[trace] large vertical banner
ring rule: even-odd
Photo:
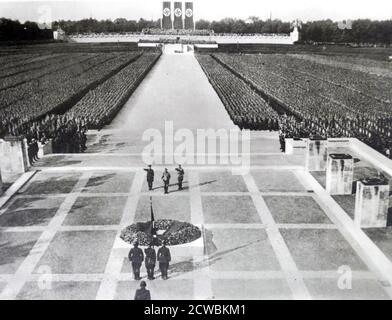
[[[194,11],[193,6],[193,2],[185,2],[185,29],[189,30],[193,30],[194,28],[194,14],[193,16]]]
[[[174,2],[174,21],[173,25],[174,29],[183,29],[183,17],[182,2]]]
[[[163,2],[162,22],[162,28],[165,30],[172,29],[172,20],[171,15],[172,17],[171,6],[171,2]]]

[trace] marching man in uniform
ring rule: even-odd
[[[175,170],[177,171],[178,175],[178,190],[182,190],[183,189],[183,185],[184,175],[185,174],[184,170],[181,165],[181,163]]]
[[[154,171],[151,167],[151,165],[148,165],[148,168],[143,170],[147,172],[147,181],[149,190],[151,191],[153,187],[154,175]]]
[[[169,173],[167,168],[166,167],[162,175],[162,179],[164,184],[164,194],[168,194],[168,188],[170,183],[170,179],[171,177],[170,173]]]
[[[170,250],[166,247],[166,243],[165,239],[162,243],[162,247],[158,249],[158,254],[159,268],[161,272],[163,281],[168,279],[167,272],[168,274],[169,262],[171,261],[171,257]]]
[[[144,259],[144,255],[142,249],[141,250],[138,246],[138,242],[136,240],[134,243],[134,248],[131,249],[128,256],[129,260],[131,263],[134,275],[134,279],[136,280],[140,280],[140,271],[141,265]]]
[[[146,283],[145,281],[141,281],[140,284],[140,288],[136,290],[134,300],[151,300],[151,296],[150,291],[146,289],[147,284]]]
[[[150,243],[148,248],[145,249],[145,264],[147,271],[148,278],[149,280],[153,280],[155,279],[154,275],[154,271],[156,263],[156,252],[154,248],[152,243]]]

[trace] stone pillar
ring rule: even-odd
[[[3,173],[12,174],[20,174],[26,172],[30,166],[28,157],[27,152],[27,144],[26,139],[22,136],[15,137],[13,136],[8,136],[0,141],[0,166]]]
[[[308,171],[325,171],[327,162],[327,146],[328,144],[327,139],[317,138],[309,138],[308,140],[306,154],[306,162],[305,166]]]
[[[286,138],[285,141],[285,154],[289,154],[290,155],[295,154],[299,154],[303,153],[306,148],[307,143],[306,140],[297,138]]]
[[[352,156],[347,154],[330,154],[327,161],[326,182],[326,190],[329,194],[334,195],[345,195],[352,194],[353,174],[354,165],[354,161]]]
[[[383,179],[373,178],[375,179],[362,179],[357,182],[357,186],[355,208],[355,215],[354,220],[357,226],[362,228],[381,227],[387,227],[387,220],[389,204],[389,183]]]

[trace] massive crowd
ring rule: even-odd
[[[236,76],[209,55],[197,55],[198,60],[204,71],[207,75],[210,82],[220,97],[233,122],[242,129],[265,130],[278,130],[278,113],[268,105],[266,101],[241,79]]]
[[[124,68],[115,75],[94,89],[90,91],[73,107],[66,113],[78,118],[86,119],[86,123],[89,128],[99,129],[111,121],[148,72],[159,57],[161,53],[145,53],[134,62]]]
[[[86,146],[87,138],[86,134],[87,130],[87,123],[85,119],[73,117],[70,115],[51,115],[47,115],[47,116],[41,120],[32,122],[24,122],[21,118],[19,121],[15,121],[9,124],[5,127],[1,127],[0,136],[1,137],[8,135],[18,136],[22,135],[26,137],[29,146],[35,142],[33,141],[38,141],[44,144],[50,139],[52,139],[53,153],[80,153],[86,151]]]
[[[30,162],[37,158],[36,145],[38,141],[43,142],[52,138],[53,152],[58,153],[78,153],[86,150],[86,132],[89,127],[101,127],[111,119],[144,76],[159,56],[158,53],[145,54],[142,58],[142,53],[136,52],[113,52],[109,53],[78,53],[39,55],[35,54],[7,56],[0,57],[0,61],[6,64],[0,72],[1,83],[0,88],[0,138],[10,135],[24,135],[28,140]],[[78,100],[83,97],[73,110],[61,115],[54,114],[73,107],[74,100]]]
[[[0,91],[0,123],[11,122],[15,119],[33,120],[61,108],[65,109],[73,105],[73,100],[82,94],[91,86],[105,80],[109,77],[117,70],[137,57],[140,54],[135,52],[127,53],[104,53],[94,54],[88,53],[67,55],[69,63],[55,62],[55,70],[50,62],[48,66],[32,72],[36,72],[36,76],[32,76],[29,71],[31,78],[24,82]]]
[[[198,56],[204,69],[227,108],[231,109],[230,105],[243,106],[236,110],[237,114],[233,121],[242,128],[259,129],[275,129],[279,127],[282,142],[284,137],[308,137],[312,135],[318,135],[326,137],[356,137],[381,152],[390,157],[391,153],[392,116],[390,111],[392,107],[391,79],[378,76],[361,71],[335,67],[331,65],[322,64],[286,55],[241,55],[215,54],[211,56],[218,62],[207,64],[202,61],[212,61],[210,56]],[[242,89],[235,89],[224,83],[238,83],[239,79],[248,89],[247,97],[251,96],[248,90],[257,89],[258,93],[274,101],[283,111],[280,116],[271,112],[270,120],[272,126],[265,126],[266,117],[252,117],[254,106],[241,94],[237,95]],[[220,84],[216,86],[217,73],[221,74]],[[265,101],[260,102],[256,99],[252,99],[265,108]],[[222,71],[223,66],[226,71]]]

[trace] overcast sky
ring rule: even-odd
[[[232,17],[245,19],[250,16],[258,16],[263,19],[268,19],[271,13],[273,18],[277,18],[286,21],[291,21],[296,18],[306,21],[331,18],[333,20],[364,18],[383,20],[392,18],[392,0],[290,0],[198,0],[194,0],[194,11],[195,19],[201,19],[214,20],[226,17]],[[137,19],[141,17],[148,19],[158,19],[161,15],[162,0],[90,0],[72,1],[74,0],[46,1],[0,0],[0,16],[19,20],[23,22],[27,20],[36,21],[52,21],[62,19],[78,20],[83,18],[110,19],[120,18]]]

